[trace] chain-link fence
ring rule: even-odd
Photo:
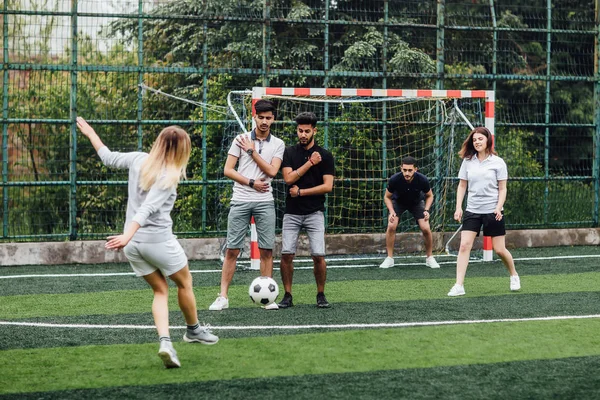
[[[599,12],[595,1],[483,1],[461,0],[446,1],[242,0],[148,0],[144,1],[68,0],[3,0],[2,15],[3,70],[2,85],[2,173],[0,201],[1,241],[97,238],[122,229],[126,199],[126,174],[102,167],[90,145],[78,136],[74,119],[79,115],[89,120],[112,150],[146,150],[162,127],[173,124],[184,126],[191,134],[194,148],[188,171],[189,180],[180,186],[174,221],[178,236],[221,236],[224,230],[217,221],[227,201],[219,154],[227,151],[226,133],[233,122],[225,107],[228,92],[257,86],[493,90],[496,94],[496,149],[508,164],[510,179],[506,205],[508,228],[598,226],[600,203],[600,131],[598,125],[600,91],[598,64]],[[383,232],[386,218],[374,225],[354,224],[369,232]]]

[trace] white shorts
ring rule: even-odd
[[[184,251],[177,239],[174,238],[164,242],[154,243],[146,243],[131,241],[124,247],[124,253],[129,261],[132,268],[136,275],[140,277],[151,274],[157,270],[160,270],[164,276],[169,276],[179,271],[187,265],[188,261]]]

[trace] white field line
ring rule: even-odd
[[[551,316],[545,317],[500,319],[470,320],[425,321],[421,322],[389,323],[357,324],[335,324],[327,325],[323,324],[305,325],[259,325],[237,326],[209,326],[213,330],[235,330],[239,331],[246,330],[292,330],[315,329],[356,329],[379,328],[397,328],[431,326],[474,324],[495,323],[528,322],[539,321],[567,320],[582,319],[591,319],[600,318],[600,314],[593,314],[591,315]],[[18,326],[52,328],[95,329],[125,329],[140,330],[155,329],[155,325],[107,325],[85,324],[58,324],[46,323],[24,322],[0,321],[0,325],[7,326]],[[186,326],[171,326],[170,329],[186,329]]]
[[[38,278],[81,277],[97,277],[120,276],[134,276],[134,272],[125,272],[121,273],[115,272],[115,273],[61,274],[36,274],[0,276],[0,279]],[[569,259],[596,258],[600,258],[600,254],[596,255],[555,256],[543,257],[514,258],[514,261],[533,261],[546,260]],[[377,264],[351,264],[345,265],[328,265],[327,269],[341,269],[364,268],[370,268],[377,267]],[[410,266],[422,266],[424,262],[418,262],[414,263],[395,263],[393,267]],[[190,270],[191,273],[221,273],[221,269],[212,269],[210,270]],[[294,267],[295,270],[313,270],[312,266]],[[439,265],[449,264],[454,265],[456,261],[439,261]],[[476,263],[489,262],[483,260],[470,260],[470,263]],[[312,260],[301,260],[304,262],[312,262]],[[501,261],[499,259],[494,259],[493,262]],[[280,269],[274,266],[275,271]],[[333,260],[327,260],[328,262]]]

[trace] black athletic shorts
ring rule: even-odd
[[[398,218],[406,211],[410,211],[418,225],[418,219],[424,219],[424,209],[425,203],[422,199],[421,201],[415,204],[411,205],[406,205],[396,202],[398,201],[393,201],[393,206]]]
[[[483,226],[483,232],[484,236],[492,236],[490,237],[502,236],[506,235],[504,217],[499,221],[495,220],[495,213],[483,214],[478,214],[465,211],[463,215],[462,226],[462,230],[477,232],[478,236],[482,226]]]

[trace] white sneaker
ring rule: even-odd
[[[202,326],[195,330],[196,331],[187,330],[183,337],[184,341],[190,343],[198,342],[203,344],[210,345],[216,344],[219,340],[219,338],[211,332],[209,326]]]
[[[209,308],[209,310],[214,311],[218,311],[223,310],[228,308],[229,306],[228,298],[224,297],[223,297],[219,295]]]
[[[165,368],[177,368],[181,367],[181,365],[176,352],[171,342],[167,341],[161,341],[159,350],[158,354],[164,364]]]
[[[279,308],[278,304],[276,302],[272,302],[272,303],[266,305],[261,307],[265,309],[266,310],[278,310]]]
[[[455,284],[448,293],[447,295],[451,297],[461,296],[466,294],[465,290],[463,285]]]
[[[386,257],[384,261],[379,265],[379,268],[390,268],[394,266],[394,259],[391,257]]]
[[[431,256],[426,258],[426,262],[425,263],[427,267],[432,268],[440,268],[440,266],[437,262],[433,256]]]
[[[521,289],[520,279],[518,275],[512,275],[514,276],[510,276],[510,290],[513,291],[517,291]]]

